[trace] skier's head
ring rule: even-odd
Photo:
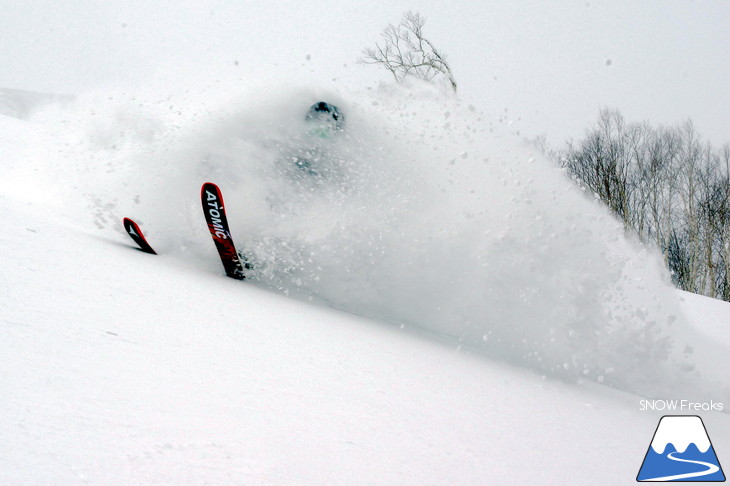
[[[337,106],[321,101],[314,104],[310,107],[305,119],[315,126],[311,131],[323,138],[327,138],[331,135],[333,131],[339,131],[344,129],[344,117]]]

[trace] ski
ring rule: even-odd
[[[157,254],[154,250],[149,244],[146,239],[139,227],[138,224],[131,219],[125,217],[123,220],[124,228],[128,234],[132,239],[139,247],[141,251],[152,254]]]
[[[226,216],[222,195],[219,187],[215,183],[207,182],[201,187],[201,199],[203,210],[208,227],[225,270],[227,276],[235,279],[242,280],[245,278],[244,271],[244,267],[231,237],[230,231]]]

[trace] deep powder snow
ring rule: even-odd
[[[208,179],[222,186],[234,240],[255,267],[249,278],[259,285],[366,316],[430,330],[464,345],[551,376],[570,379],[585,378],[644,393],[710,390],[718,377],[692,353],[699,345],[710,361],[722,358],[692,333],[677,304],[659,255],[626,238],[621,227],[591,195],[583,193],[561,172],[508,132],[506,120],[497,120],[427,87],[398,88],[390,86],[358,93],[286,87],[216,88],[168,93],[97,92],[80,97],[71,107],[45,109],[35,115],[29,135],[41,149],[31,153],[24,149],[8,170],[20,185],[27,170],[48,174],[40,197],[61,199],[88,222],[88,213],[101,230],[119,232],[122,216],[135,217],[156,249],[206,263],[212,273],[220,271],[201,217],[198,196],[199,186]],[[310,104],[322,98],[337,105],[346,113],[345,129],[326,138],[315,135],[303,117]],[[61,196],[60,186],[73,188],[71,196]],[[304,170],[296,163],[307,160]]]

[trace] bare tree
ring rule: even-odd
[[[639,228],[643,241],[654,241],[664,252],[668,264],[668,252],[676,204],[674,204],[677,192],[677,175],[680,169],[679,158],[679,138],[675,130],[662,128],[655,130],[649,128],[651,136],[647,141],[647,155],[640,167],[639,183],[641,188],[639,197],[642,201],[642,210],[646,213],[645,228]]]
[[[630,166],[627,160],[630,154],[629,140],[638,130],[628,130],[621,114],[614,110],[601,110],[598,125],[587,132],[586,139],[576,146],[570,145],[563,160],[570,174],[579,180],[589,190],[603,200],[616,215],[628,226],[631,216],[630,198],[632,191],[632,184],[630,178]]]
[[[431,82],[439,77],[445,78],[456,93],[457,85],[450,67],[445,57],[429,40],[424,37],[423,30],[426,19],[416,12],[408,11],[403,16],[401,22],[397,25],[391,24],[383,30],[381,35],[383,39],[382,45],[376,43],[375,48],[368,48],[363,51],[360,63],[381,65],[391,73],[395,80],[399,82],[410,76]]]
[[[697,293],[701,292],[701,281],[700,276],[702,261],[702,246],[698,204],[701,197],[701,187],[700,182],[701,176],[702,146],[697,133],[691,120],[687,120],[679,130],[681,141],[681,156],[682,164],[679,176],[679,192],[686,229],[689,263],[689,274],[688,279],[691,286],[685,290]]]
[[[718,150],[702,140],[690,120],[676,127],[654,129],[648,123],[626,123],[618,110],[601,110],[597,124],[589,128],[582,140],[569,142],[566,148],[555,152],[546,148],[544,139],[535,141],[535,145],[565,168],[571,177],[602,200],[624,223],[626,227],[634,230],[644,242],[654,242],[662,251],[675,284],[685,290],[730,300],[730,144]]]

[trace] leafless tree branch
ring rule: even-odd
[[[542,145],[544,151],[558,161],[578,183],[602,200],[624,223],[627,229],[634,231],[644,242],[656,244],[662,251],[676,285],[682,289],[730,301],[730,145],[725,145],[719,150],[702,141],[691,121],[672,127],[652,128],[648,123],[627,123],[617,110],[603,110],[596,125],[588,129],[584,138],[577,142],[572,142],[563,150],[550,152]]]
[[[375,48],[365,48],[359,61],[365,64],[381,65],[392,75],[397,82],[401,82],[407,77],[413,77],[431,82],[440,77],[445,78],[453,90],[457,92],[457,84],[446,58],[429,40],[424,37],[423,30],[426,19],[416,12],[408,11],[403,16],[401,22],[397,25],[390,24],[381,32],[382,43],[376,43]]]

